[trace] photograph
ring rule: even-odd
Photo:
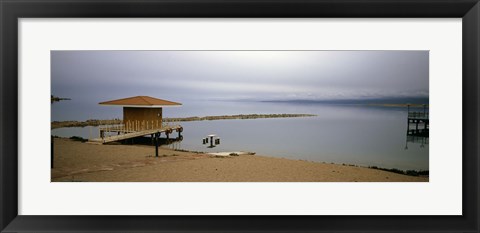
[[[429,182],[429,50],[424,50],[51,50],[50,54],[51,90],[51,182]]]
[[[479,233],[479,194],[480,0],[377,0],[373,1],[329,0],[214,1],[128,0],[116,1],[66,0],[0,0],[0,55],[0,107],[0,232],[286,232],[312,233],[317,232]]]

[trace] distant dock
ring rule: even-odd
[[[408,104],[407,130],[406,144],[405,149],[408,149],[408,142],[417,143],[421,143],[421,147],[428,143],[429,133],[429,113],[426,109],[426,105],[423,105],[423,112],[410,112],[410,107]]]
[[[409,112],[408,115],[408,122],[407,135],[418,136],[428,136],[429,126],[429,116],[428,112]],[[420,128],[419,129],[419,125],[424,126]],[[416,126],[414,127],[414,129],[412,125]]]

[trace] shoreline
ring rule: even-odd
[[[159,149],[160,157],[153,157],[154,151],[151,146],[141,145],[96,145],[64,138],[55,138],[55,168],[51,170],[52,182],[82,181],[87,182],[429,182],[429,176],[411,176],[373,168],[344,164],[336,164],[272,157],[250,153],[245,153],[228,156],[209,155],[208,153],[177,150],[161,147]]]
[[[416,170],[410,169],[404,170],[396,168],[389,168],[381,167],[373,165],[363,165],[344,163],[338,163],[321,161],[317,161],[298,159],[298,161],[303,161],[319,163],[325,163],[345,166],[360,167],[364,168],[375,169],[389,172],[411,176],[420,176],[429,177],[429,170]],[[256,155],[256,152],[244,151],[231,151],[213,152],[197,151],[182,149],[171,149],[172,150],[182,152],[186,152],[200,154],[207,154],[212,156],[221,157],[225,157],[243,155],[247,154],[248,155]],[[55,138],[68,139],[81,142],[88,142],[88,140],[78,136],[73,136],[69,138],[65,137],[54,136]],[[132,145],[135,145],[149,147],[153,145],[147,144],[137,143]],[[271,156],[265,155],[259,155],[262,156],[276,158],[284,158],[284,157]],[[289,158],[285,158],[291,160],[296,161],[296,159]],[[169,149],[171,148],[164,148]]]

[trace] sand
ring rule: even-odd
[[[52,171],[52,181],[103,182],[428,182],[428,177],[417,177],[398,174],[369,168],[344,165],[295,160],[255,155],[244,154],[237,156],[217,156],[199,153],[177,151],[166,148],[160,147],[159,152],[160,157],[154,157],[155,148],[151,146],[137,145],[97,145],[60,138],[55,138],[55,167]]]

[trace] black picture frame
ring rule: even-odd
[[[256,0],[145,0],[141,1],[129,0],[112,1],[72,0],[0,0],[1,30],[0,66],[1,72],[0,84],[1,90],[0,153],[0,232],[176,232],[279,232],[283,231],[304,232],[457,232],[479,232],[479,165],[478,142],[479,80],[480,6],[477,0]],[[18,18],[58,18],[60,17],[70,18],[143,17],[316,17],[341,17],[434,18],[444,18],[451,17],[462,18],[463,76],[462,84],[463,106],[463,155],[463,216],[457,216],[30,216],[18,215],[18,148],[18,75]]]

